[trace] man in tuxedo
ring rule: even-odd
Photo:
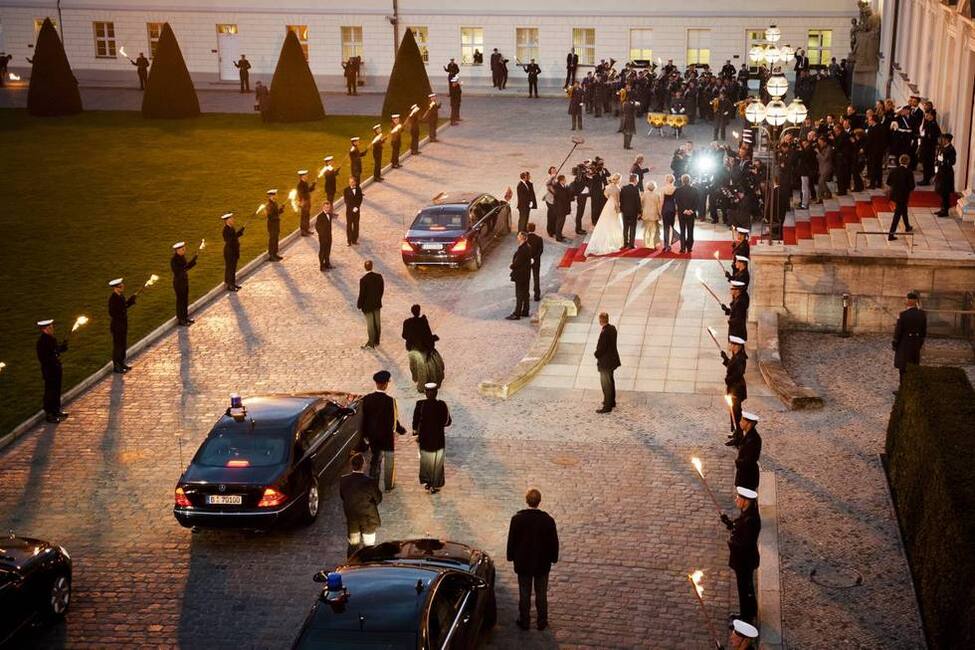
[[[576,74],[579,58],[575,51],[574,46],[567,55],[566,60],[566,70],[567,72],[565,82],[563,88],[567,88],[576,81]]]
[[[531,251],[532,267],[532,274],[534,286],[534,301],[540,301],[540,261],[544,248],[544,243],[542,238],[535,233],[535,224],[529,222],[527,229],[526,240]]]
[[[554,205],[555,217],[555,231],[554,233],[556,241],[563,242],[564,240],[562,233],[566,217],[571,211],[571,205],[573,194],[565,182],[565,176],[560,174],[553,188],[555,201]]]
[[[325,201],[320,212],[316,215],[315,228],[318,236],[319,244],[318,258],[320,263],[320,272],[333,268],[330,263],[330,254],[332,243],[332,221],[337,216],[333,211],[333,207],[331,201]]]
[[[614,374],[615,369],[621,366],[617,345],[617,331],[615,327],[609,324],[609,315],[603,311],[598,317],[601,329],[594,355],[597,360],[597,366],[600,376],[600,381],[603,394],[603,406],[595,412],[602,414],[611,412],[616,405],[615,383]]]
[[[518,232],[527,231],[530,215],[530,211],[537,208],[537,201],[533,185],[531,181],[530,172],[524,170],[520,175],[520,180],[517,187],[517,208],[519,216],[518,225]]]
[[[680,253],[691,253],[693,248],[695,222],[700,202],[697,191],[691,184],[691,180],[689,174],[685,174],[681,176],[681,185],[674,191],[674,197],[679,225],[680,237]]]
[[[590,195],[590,191],[591,177],[588,170],[589,161],[583,161],[585,162],[576,169],[574,179],[570,187],[573,192],[573,197],[576,203],[575,226],[575,233],[581,235],[585,235],[587,231],[582,228],[582,219],[584,214],[587,201]]]
[[[363,198],[363,193],[355,176],[350,176],[348,180],[348,187],[344,188],[343,196],[346,213],[346,222],[347,246],[358,245],[360,210]]]
[[[222,238],[224,242],[223,254],[225,265],[224,282],[227,291],[235,292],[242,288],[236,282],[236,271],[240,255],[240,244],[239,239],[244,233],[244,226],[238,230],[234,227],[234,213],[226,213],[221,218],[224,223],[222,231]]]
[[[889,200],[893,202],[895,207],[891,224],[888,235],[888,240],[896,240],[895,233],[900,220],[904,221],[905,232],[910,233],[913,229],[908,218],[908,208],[910,196],[915,188],[913,169],[909,167],[911,159],[908,154],[901,154],[898,159],[898,166],[889,173],[886,182],[888,189],[887,193]]]
[[[394,480],[395,457],[394,453],[395,443],[394,434],[404,435],[407,431],[398,421],[398,409],[396,400],[386,393],[391,376],[388,371],[382,370],[374,374],[373,378],[377,389],[363,397],[361,401],[362,418],[361,423],[363,438],[369,442],[371,452],[369,474],[374,479],[378,479],[382,468],[384,488],[387,492],[395,489]]]
[[[363,473],[364,459],[360,453],[354,453],[350,460],[351,472],[341,476],[339,486],[344,512],[346,517],[348,542],[347,549],[347,558],[364,546],[375,546],[377,531],[382,524],[377,505],[382,502],[383,495],[377,480]]]
[[[629,183],[621,189],[620,196],[620,206],[623,222],[624,248],[635,249],[635,235],[637,222],[641,216],[642,204],[640,191],[637,185],[638,178],[636,174],[630,174],[629,179]]]
[[[559,543],[556,523],[549,514],[539,509],[541,498],[540,491],[533,488],[526,493],[526,502],[529,507],[518,512],[511,519],[507,541],[507,560],[513,562],[519,585],[519,617],[515,623],[523,630],[529,630],[530,623],[531,596],[534,588],[537,619],[536,624],[538,630],[546,629],[548,622],[547,586],[552,564],[557,563],[559,556]]]
[[[518,320],[522,317],[529,317],[529,293],[532,264],[532,253],[527,241],[527,235],[524,231],[517,234],[518,247],[514,254],[510,269],[510,279],[515,283],[516,297],[516,304],[513,313],[506,317],[507,320]]]
[[[367,329],[368,341],[360,347],[364,349],[373,349],[379,346],[381,335],[381,326],[380,313],[382,305],[382,299],[384,292],[384,281],[382,275],[373,271],[373,264],[371,260],[366,260],[364,266],[366,273],[360,278],[359,291],[357,302],[357,308],[364,313]]]

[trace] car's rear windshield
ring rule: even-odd
[[[468,225],[468,214],[465,206],[451,206],[449,207],[438,207],[422,209],[413,222],[412,229],[425,231],[456,230],[466,229]]]
[[[224,431],[214,432],[204,443],[194,460],[195,464],[214,467],[234,466],[247,467],[267,467],[281,464],[285,462],[289,450],[287,438],[281,434],[271,435],[255,431]]]

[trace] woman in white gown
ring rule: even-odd
[[[585,255],[605,255],[619,252],[624,244],[624,238],[620,210],[620,174],[614,173],[604,191],[604,195],[607,200],[604,206],[586,247]]]

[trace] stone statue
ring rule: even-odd
[[[880,16],[873,13],[868,3],[860,2],[860,15],[859,20],[853,20],[850,33],[850,41],[851,51],[850,56],[852,69],[856,72],[876,72],[879,68],[879,61],[881,30]]]

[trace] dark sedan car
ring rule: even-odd
[[[495,564],[486,553],[462,544],[434,539],[417,539],[387,542],[360,550],[344,564],[331,571],[318,573],[314,580],[327,584],[307,616],[293,650],[309,650],[323,648],[378,648],[412,650],[475,649],[481,638],[496,623]]]
[[[484,252],[511,231],[511,210],[509,204],[488,194],[463,192],[451,195],[442,195],[436,198],[434,204],[419,211],[401,244],[402,259],[407,266],[413,268],[422,265],[435,265],[455,267],[464,266],[474,271],[482,265]]]
[[[23,636],[33,625],[56,621],[64,617],[70,605],[72,577],[72,564],[68,553],[61,547],[42,540],[20,537],[11,533],[0,540],[0,647],[17,647],[24,642]]]
[[[317,518],[320,501],[320,486],[340,472],[360,437],[359,401],[346,393],[322,393],[256,396],[243,399],[232,395],[231,405],[209,433],[178,482],[175,491],[174,516],[183,527],[229,527],[265,529],[284,522],[310,523]]]

